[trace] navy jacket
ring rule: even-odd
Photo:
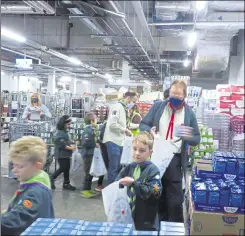
[[[158,200],[160,197],[162,190],[162,186],[161,182],[160,173],[156,165],[152,163],[144,167],[141,167],[141,173],[140,178],[135,181],[133,185],[136,195],[136,201],[134,221],[135,226],[136,230],[158,230],[159,226],[157,212]],[[125,177],[133,177],[134,168],[133,163],[131,163],[121,170],[117,178],[117,181]],[[127,190],[130,191],[130,188]]]
[[[199,144],[200,142],[200,133],[195,114],[194,113],[190,107],[189,107],[186,103],[184,107],[185,111],[184,126],[188,126],[193,128],[193,137],[187,141],[183,140],[181,150],[181,155],[180,162],[181,160],[181,165],[184,171],[186,170],[188,162],[186,152],[186,145],[195,146]],[[141,122],[140,127],[140,131],[146,131],[150,132],[151,128],[155,126],[156,127],[156,131],[159,132],[159,124],[166,105],[167,105],[169,101],[168,99],[160,102],[156,102],[151,108],[147,114],[143,119]]]
[[[81,153],[83,157],[88,157],[93,156],[95,147],[96,147],[96,139],[97,139],[96,135],[95,128],[90,125],[89,125],[84,128],[84,131],[82,135],[81,141],[81,145],[82,149],[81,148]]]
[[[17,195],[14,199],[12,203],[7,212],[3,213],[1,216],[1,235],[19,235],[34,222],[37,218],[54,218],[54,211],[52,203],[52,198],[51,191],[49,187],[39,183],[33,183],[28,185],[29,187],[25,188],[25,190]],[[23,184],[19,187],[24,186]]]
[[[67,131],[63,130],[58,130],[56,134],[55,141],[55,158],[58,159],[70,158],[72,155],[72,151],[70,150],[66,150],[65,148],[66,146],[70,146],[72,143],[70,139]]]

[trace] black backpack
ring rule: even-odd
[[[104,123],[101,127],[100,129],[99,140],[98,140],[101,144],[103,142],[104,132],[105,134],[106,124],[108,122],[104,122]]]

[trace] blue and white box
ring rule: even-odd
[[[108,225],[108,223],[106,222],[94,222],[84,221],[83,226],[87,226],[100,227],[107,227]]]
[[[61,220],[60,219],[54,218],[39,218],[34,222],[44,222],[57,223]]]
[[[84,225],[82,224],[84,224],[84,220],[80,220],[68,219],[60,219],[60,222],[59,223],[76,224]]]
[[[57,229],[53,229],[49,235],[63,235],[61,236],[68,235],[76,235],[77,231],[78,230],[66,229],[59,229],[55,228]]]
[[[107,232],[116,233],[130,233],[131,232],[131,228],[119,227],[108,227],[104,230]]]
[[[36,227],[30,227],[26,229],[21,235],[48,235],[52,229],[52,228]]]
[[[55,228],[60,229],[60,228],[63,229],[68,229],[79,230],[82,226],[83,225],[76,224],[62,223],[58,223]]]
[[[31,227],[40,227],[49,228],[53,228],[58,224],[56,223],[46,222],[42,221],[36,221],[32,223]]]
[[[131,228],[134,226],[131,224],[115,223],[111,222],[109,223],[108,223],[107,227],[120,227]]]
[[[184,236],[185,234],[185,232],[178,232],[164,231],[160,231],[159,234],[159,236],[170,235],[168,236],[179,235],[183,235]]]
[[[103,232],[88,231],[78,231],[76,235],[103,235]]]
[[[153,235],[157,236],[158,235],[158,231],[133,231],[132,235],[141,235],[144,236],[142,235],[148,236],[152,236],[150,235],[155,236]]]
[[[102,227],[90,226],[82,226],[80,229],[80,231],[95,231],[99,232],[100,230],[100,232],[105,231],[106,227]]]

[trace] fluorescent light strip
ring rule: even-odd
[[[26,38],[25,38],[22,36],[10,31],[5,28],[1,28],[1,35],[13,40],[23,43],[26,42]]]

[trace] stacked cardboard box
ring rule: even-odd
[[[244,116],[244,106],[245,108],[244,100],[245,86],[243,85],[235,85],[223,84],[219,84],[216,86],[217,98],[217,111],[221,113],[225,113],[230,115],[233,116]]]
[[[137,102],[137,107],[139,111],[139,112],[143,118],[145,115],[146,115],[152,106],[152,103],[148,103],[140,102],[138,104]]]

